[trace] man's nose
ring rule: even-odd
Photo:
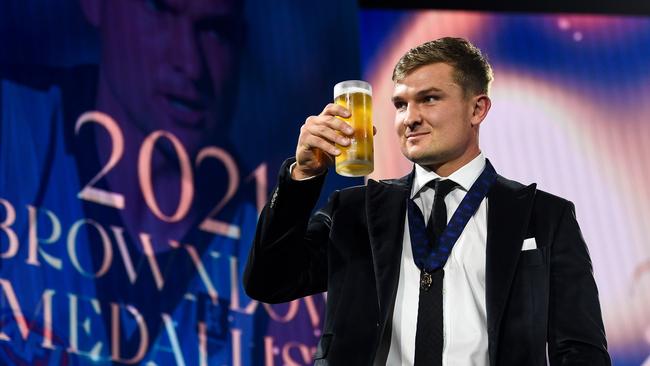
[[[422,121],[421,112],[417,105],[409,103],[406,107],[403,117],[403,121],[402,122],[408,129],[412,129],[417,127]]]
[[[171,55],[173,66],[176,70],[182,73],[193,80],[197,80],[201,75],[202,62],[196,33],[191,20],[182,17],[177,19],[173,30]]]

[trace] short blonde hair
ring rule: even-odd
[[[392,78],[395,83],[402,80],[410,73],[419,67],[440,62],[448,64],[455,68],[454,81],[462,87],[465,95],[471,95],[488,94],[490,85],[493,79],[493,74],[491,66],[478,48],[463,38],[446,37],[427,42],[411,49],[401,57],[394,68]]]

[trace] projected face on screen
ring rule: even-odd
[[[190,151],[204,144],[215,135],[216,129],[224,129],[233,108],[230,97],[235,94],[234,83],[241,29],[241,6],[238,2],[229,0],[121,0],[99,1],[82,0],[86,16],[99,30],[102,43],[98,98],[98,107],[107,111],[124,128],[136,127],[136,131],[145,135],[156,129],[168,130],[181,140]]]

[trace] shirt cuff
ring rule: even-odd
[[[320,176],[324,174],[325,173],[322,173],[312,176],[300,179],[297,179],[293,178],[292,173],[293,170],[297,163],[296,161],[289,166],[289,175],[293,181],[305,181],[313,179]]]

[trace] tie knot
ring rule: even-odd
[[[440,180],[442,179],[436,179],[435,181],[429,182],[429,186],[433,185],[435,191],[435,195],[439,197],[444,197],[448,194],[454,189],[459,186],[457,183],[450,179]]]

